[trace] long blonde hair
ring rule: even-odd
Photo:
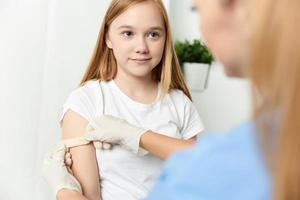
[[[90,80],[95,80],[108,81],[114,79],[116,75],[117,71],[117,64],[114,56],[112,51],[107,46],[105,42],[105,38],[110,25],[114,20],[118,16],[132,6],[142,2],[149,1],[154,2],[157,7],[160,11],[164,20],[166,33],[166,38],[163,56],[161,61],[158,66],[154,68],[152,72],[154,77],[156,81],[160,81],[161,91],[161,98],[172,89],[177,89],[181,90],[191,99],[190,93],[184,81],[180,66],[177,58],[173,42],[170,25],[165,8],[161,0],[112,0],[112,1],[105,15],[98,37],[97,43],[87,69],[84,76],[81,81],[81,85]]]
[[[273,181],[273,198],[277,200],[300,200],[300,99],[300,41],[299,37],[300,29],[300,0],[252,0],[253,34],[250,56],[249,76],[253,83],[253,89],[259,92],[254,94],[254,113],[256,118],[272,113],[279,119],[274,121],[278,129],[274,135],[270,127],[275,125],[266,120],[262,123],[261,130],[268,130],[262,132],[264,141],[269,141],[267,148],[270,156]],[[276,140],[274,144],[274,136]]]

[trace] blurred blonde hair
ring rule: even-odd
[[[81,85],[90,80],[95,80],[108,81],[114,79],[116,75],[117,71],[117,64],[114,56],[112,51],[107,46],[105,42],[105,37],[108,31],[110,24],[122,13],[132,6],[142,2],[149,1],[154,3],[160,11],[164,20],[165,29],[166,33],[166,38],[163,56],[161,62],[157,65],[152,72],[155,80],[160,81],[161,91],[161,98],[172,89],[177,89],[181,90],[191,99],[190,93],[184,81],[180,66],[177,58],[173,42],[170,25],[168,18],[167,13],[163,4],[161,0],[112,0],[112,1],[105,15],[98,37],[97,43],[87,69],[81,81]]]
[[[258,122],[261,116],[267,116],[272,112],[274,118],[278,117],[280,119],[271,122],[267,120],[262,122],[259,126],[261,128],[266,149],[271,157],[271,167],[274,181],[273,190],[274,199],[279,200],[299,200],[300,198],[300,129],[300,38],[300,0],[252,0],[253,35],[250,56],[249,76],[253,83],[253,89],[259,93],[254,93],[254,114]],[[274,122],[278,128],[276,134],[272,133],[272,126],[274,129]]]

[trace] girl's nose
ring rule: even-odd
[[[149,53],[148,45],[145,38],[143,37],[142,37],[138,39],[136,47],[136,53],[142,54],[146,54]]]

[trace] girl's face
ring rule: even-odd
[[[245,3],[247,1],[237,0],[195,0],[194,2],[198,11],[201,21],[200,28],[204,38],[206,44],[212,52],[217,59],[223,64],[225,69],[225,73],[230,76],[237,76],[235,77],[243,76],[243,64],[245,61],[245,51],[247,48],[246,41],[247,43],[247,25]]]
[[[156,67],[161,60],[163,55],[166,35],[165,31],[163,18],[159,10],[154,3],[150,1],[146,1],[132,6],[114,20],[111,24],[107,35],[106,36],[106,44],[113,52],[117,62],[118,68],[118,73],[124,73],[127,75],[140,78],[150,77],[152,69]]]

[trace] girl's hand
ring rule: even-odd
[[[89,141],[99,142],[103,142],[122,145],[122,146],[135,154],[142,155],[148,154],[144,149],[140,148],[140,141],[141,135],[148,131],[144,129],[130,124],[125,120],[117,118],[112,116],[106,115],[102,115],[101,117],[97,118],[91,123],[87,127],[87,133],[85,139]]]

